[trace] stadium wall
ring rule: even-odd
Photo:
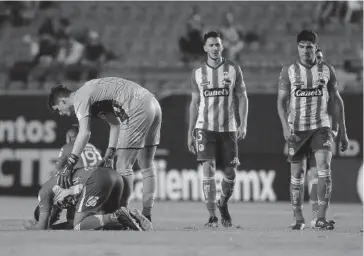
[[[75,118],[62,117],[54,115],[47,109],[47,98],[43,96],[8,96],[1,95],[0,100],[1,115],[0,121],[0,195],[36,196],[41,184],[45,182],[49,177],[59,153],[59,148],[64,144],[66,131],[73,123],[77,122]],[[286,161],[286,147],[283,137],[279,119],[276,110],[276,96],[255,94],[250,96],[249,108],[248,133],[246,140],[239,142],[239,157],[241,162],[237,176],[236,189],[232,201],[289,201],[289,165]],[[157,153],[156,164],[158,172],[158,184],[157,199],[162,200],[202,200],[203,196],[201,186],[202,170],[196,163],[194,156],[188,152],[186,144],[186,134],[188,123],[188,108],[190,100],[189,95],[173,95],[160,100],[163,111],[163,119],[161,143]],[[345,103],[347,127],[350,141],[348,152],[340,153],[335,143],[332,166],[333,180],[333,202],[361,202],[363,190],[362,162],[363,156],[363,120],[362,95],[342,95]],[[102,120],[95,120],[92,125],[92,134],[91,142],[103,151],[107,145],[108,139],[108,127]],[[140,200],[142,193],[141,174],[136,171],[135,191],[134,197]],[[306,183],[309,184],[310,172],[316,167],[312,162]],[[217,171],[217,182],[220,183],[222,176],[220,171]]]

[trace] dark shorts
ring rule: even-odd
[[[76,206],[76,213],[87,213],[91,214],[102,213],[111,213],[117,210],[120,206],[120,202],[124,185],[122,177],[115,171],[111,169],[107,168],[99,168],[98,170],[94,171],[86,182],[82,190]]]
[[[295,134],[300,138],[300,142],[288,142],[288,162],[297,162],[301,161],[306,158],[310,158],[315,151],[323,149],[331,151],[333,146],[333,139],[334,141],[333,134],[331,128],[326,127],[305,131],[296,131]]]
[[[196,143],[197,161],[202,162],[206,161],[215,160],[218,168],[235,167],[239,165],[237,140],[237,136],[236,132],[218,132],[210,131],[202,129],[196,129],[195,132]]]

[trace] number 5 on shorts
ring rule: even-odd
[[[196,143],[196,149],[199,151],[204,151],[204,145],[202,144],[200,144],[203,138],[202,132],[201,130],[197,130]]]

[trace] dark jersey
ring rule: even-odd
[[[74,172],[72,179],[72,186],[68,189],[63,189],[57,185],[57,177],[53,177],[43,184],[43,185],[39,192],[38,197],[40,212],[49,212],[52,208],[52,206],[57,204],[57,202],[63,202],[67,197],[71,196],[77,198],[81,191],[84,185],[93,172],[99,168],[79,168]]]

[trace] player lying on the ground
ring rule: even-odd
[[[75,170],[73,176],[73,186],[67,189],[62,189],[57,183],[57,177],[53,177],[44,184],[40,190],[38,195],[39,205],[39,220],[36,222],[29,222],[25,224],[25,228],[31,230],[43,230],[51,228],[57,229],[70,228],[70,223],[73,218],[73,229],[78,230],[99,230],[108,227],[116,226],[120,227],[120,224],[126,228],[139,231],[147,231],[152,229],[152,225],[150,221],[142,215],[139,211],[135,209],[131,211],[125,207],[120,207],[123,190],[124,186],[122,177],[115,171],[109,168],[98,167],[94,168],[80,168]],[[67,209],[67,223],[56,226],[52,225],[58,220],[58,213],[63,209]],[[68,212],[71,211],[74,206],[74,214]]]

